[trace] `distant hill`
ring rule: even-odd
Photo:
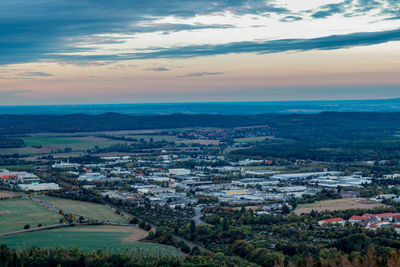
[[[273,113],[284,114],[312,114],[329,111],[346,112],[400,112],[400,99],[379,99],[375,100],[326,100],[304,101],[278,101],[256,102],[231,102],[187,103],[158,103],[136,104],[102,104],[80,105],[54,105],[32,106],[0,106],[0,114],[43,114],[62,115],[79,113],[80,114],[97,115],[105,113],[117,113],[131,115],[168,115],[180,113],[181,114],[202,114],[225,115],[249,115]]]
[[[369,136],[373,139],[383,135],[392,134],[400,130],[400,113],[326,112],[315,114],[270,114],[248,115],[188,115],[180,114],[149,116],[136,116],[114,113],[95,115],[74,114],[68,115],[0,115],[0,135],[8,135],[47,132],[59,133],[64,132],[83,132],[129,130],[160,129],[191,127],[219,127],[226,128],[244,126],[267,125],[273,126],[276,136],[298,140],[305,140],[319,137],[335,139],[340,138],[355,138],[359,136]]]
[[[256,125],[262,125],[268,123],[275,117],[280,116],[275,114],[239,116],[239,115],[232,116],[214,115],[190,115],[178,114],[150,116],[133,116],[115,113],[107,113],[98,115],[73,114],[69,115],[0,115],[0,135],[7,135],[33,133],[48,132],[60,133],[63,132],[83,132],[106,131],[129,130],[160,129],[190,127],[232,127]]]

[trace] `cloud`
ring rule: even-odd
[[[145,70],[151,71],[162,72],[169,71],[169,69],[164,67],[157,67],[153,68],[149,68]]]
[[[283,22],[288,22],[299,21],[303,19],[302,17],[298,16],[288,15],[290,16],[287,16],[281,19],[280,21]]]
[[[118,33],[125,34],[160,31],[168,32],[172,31],[205,29],[210,28],[223,28],[230,27],[230,25],[178,24],[164,23],[159,25],[155,22],[164,17],[190,18],[200,15],[228,12],[235,14],[275,13],[286,12],[286,9],[267,3],[263,0],[221,0],[217,1],[211,0],[196,1],[188,0],[168,0],[136,1],[116,0],[112,1],[106,0],[60,0],[56,1],[50,0],[33,1],[29,0],[14,0],[12,1],[0,1],[0,50],[2,54],[0,58],[0,65],[19,63],[32,62],[51,58],[50,54],[86,52],[92,49],[77,46],[81,44],[95,44],[124,42],[123,38],[96,37],[95,35],[114,34]]]
[[[197,23],[193,24],[177,23],[151,23],[146,25],[145,25],[136,29],[134,29],[138,32],[142,31],[143,32],[152,32],[159,31],[172,32],[188,30],[192,30],[213,29],[218,29],[235,28],[235,26],[231,24],[205,24]]]
[[[312,18],[320,19],[325,18],[331,16],[335,14],[340,14],[345,12],[350,6],[351,8],[352,0],[347,0],[339,3],[332,4],[328,4],[324,5],[319,9],[323,9],[311,14]],[[369,1],[371,0],[367,0],[365,1]]]
[[[59,61],[83,65],[89,65],[97,61],[99,65],[101,60],[107,61],[140,58],[148,58],[152,53],[146,53],[107,55],[106,50],[96,49],[105,44],[119,44],[124,43],[135,34],[156,32],[169,33],[180,31],[190,31],[210,29],[223,29],[236,27],[236,25],[212,23],[208,24],[198,23],[160,23],[165,18],[173,18],[188,19],[203,15],[217,14],[222,17],[227,11],[237,16],[251,14],[255,14],[264,16],[277,15],[277,20],[287,23],[303,19],[305,12],[294,13],[278,1],[252,0],[205,0],[201,1],[183,0],[155,0],[151,1],[101,0],[42,0],[38,1],[24,0],[14,0],[12,1],[0,1],[0,65],[42,61]],[[181,54],[173,48],[167,49],[159,49],[154,52],[154,57],[180,57],[203,56],[209,51],[210,55],[217,54],[250,52],[271,53],[277,50],[308,50],[300,46],[309,46],[313,40],[297,39],[299,40],[282,40],[283,45],[287,48],[280,49],[275,47],[274,41],[262,43],[247,42],[223,44],[219,46],[193,46],[185,47]],[[312,18],[326,18],[335,14],[354,15],[358,12],[363,12],[372,7],[382,9],[381,12],[393,18],[400,17],[398,0],[383,0],[386,5],[379,5],[379,0],[345,0],[339,3],[324,5],[317,9],[309,11]],[[99,52],[94,56],[84,56],[83,52]],[[357,9],[354,14],[350,13],[352,7]],[[300,42],[299,48],[291,41]],[[322,40],[322,46],[326,45],[326,40]],[[231,47],[233,51],[225,51]],[[314,47],[310,49],[326,49]]]
[[[209,76],[220,75],[224,73],[222,72],[199,72],[195,73],[191,73],[184,75],[178,77],[198,77]]]
[[[18,76],[25,77],[52,77],[53,75],[48,73],[42,72],[21,72],[23,73],[18,73]]]
[[[220,55],[235,53],[256,53],[260,54],[277,53],[289,51],[331,50],[347,48],[358,46],[366,46],[380,44],[392,41],[400,41],[400,29],[386,31],[374,32],[363,32],[340,35],[334,35],[308,39],[281,39],[262,42],[236,42],[224,44],[212,45],[199,45],[168,48],[159,48],[149,52],[130,53],[115,55],[78,56],[59,56],[61,60],[123,60],[143,59],[166,58],[187,58]]]
[[[21,95],[21,94],[33,92],[32,90],[10,90],[6,91],[0,91],[0,94],[5,95],[11,96],[12,95]]]

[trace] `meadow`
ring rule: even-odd
[[[96,147],[101,148],[105,148],[113,145],[123,143],[120,141],[112,140],[105,138],[94,136],[84,136],[86,137],[78,136],[56,136],[34,135],[36,136],[24,137],[23,139],[24,143],[24,147],[20,148],[12,148],[0,149],[0,154],[4,155],[15,154],[32,155],[55,152],[62,152],[66,149],[71,149],[74,151],[84,152],[90,149],[94,149]]]
[[[368,199],[362,198],[343,198],[345,199],[340,199],[320,201],[314,203],[300,204],[294,212],[298,215],[304,213],[310,213],[312,210],[320,212],[325,211],[346,210],[349,209],[372,209],[378,207],[384,207],[385,205],[381,203],[372,201]]]
[[[75,215],[83,216],[87,218],[99,221],[116,222],[124,223],[128,223],[128,219],[123,217],[118,214],[116,214],[114,210],[104,205],[95,203],[66,199],[51,197],[44,196],[40,196],[39,198],[48,202],[60,209],[71,213]]]
[[[28,164],[24,165],[10,165],[0,166],[0,169],[15,170],[26,170],[31,169],[35,167],[35,165],[31,164]]]
[[[4,237],[0,237],[0,244],[5,244],[10,247],[19,249],[24,247],[37,246],[44,248],[49,247],[63,247],[67,248],[76,246],[82,249],[95,250],[103,248],[108,251],[123,250],[129,249],[135,252],[141,251],[153,255],[171,255],[178,256],[182,254],[175,248],[170,246],[148,243],[139,243],[138,241],[146,237],[148,233],[140,228],[132,226],[78,226],[27,233]]]
[[[167,142],[173,142],[181,140],[184,140],[176,136],[170,135],[124,135],[124,137],[128,138],[137,139],[138,141],[141,139],[145,140],[146,142],[150,142],[151,138],[154,142],[166,141]]]
[[[38,224],[47,225],[57,224],[62,216],[57,214],[34,202],[26,198],[20,198],[18,199],[9,199],[0,201],[0,233],[5,233],[14,231],[23,230],[25,225],[28,224],[32,227],[37,227]]]

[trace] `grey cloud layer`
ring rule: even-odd
[[[80,47],[76,44],[89,44],[94,45],[125,42],[120,38],[100,37],[92,36],[96,34],[119,33],[126,33],[130,34],[159,31],[167,33],[177,31],[235,27],[231,25],[219,25],[155,23],[155,19],[170,16],[189,18],[197,15],[228,11],[238,15],[247,14],[266,14],[271,13],[280,14],[286,23],[302,19],[304,14],[292,14],[290,10],[276,5],[273,0],[204,0],[200,1],[186,0],[154,0],[150,1],[122,0],[54,0],[1,0],[0,5],[0,65],[17,63],[34,62],[40,60],[52,60],[79,61],[83,64],[82,60],[114,60],[134,58],[167,57],[184,57],[246,52],[269,53],[291,50],[330,49],[355,45],[364,45],[385,42],[379,33],[375,33],[378,39],[365,41],[366,36],[360,36],[360,44],[353,38],[358,38],[357,34],[343,36],[343,40],[335,39],[336,44],[329,43],[330,39],[290,40],[279,40],[262,43],[248,42],[237,43],[214,46],[208,45],[183,47],[181,52],[176,49],[161,49],[151,53],[123,54],[115,56],[103,55],[90,57],[78,56],[55,56],[54,54],[86,51],[91,49]],[[388,8],[381,11],[393,18],[399,17],[399,0],[346,0],[338,4],[321,6],[318,10],[312,11],[311,16],[322,18],[338,13],[346,13],[349,6],[357,6],[367,8],[382,8],[382,2],[387,3]],[[374,38],[372,32],[369,38]]]
[[[0,4],[0,49],[1,53],[0,64],[30,62],[48,58],[50,53],[75,52],[85,51],[74,46],[74,42],[89,35],[111,33],[129,33],[161,31],[171,31],[229,27],[229,25],[218,25],[152,24],[154,19],[166,16],[187,17],[229,10],[236,13],[256,13],[256,11],[283,12],[284,10],[263,4],[263,0],[220,0],[216,1],[208,0],[197,1],[187,0],[154,0],[150,1],[122,0],[60,0],[56,1],[50,0],[2,0]]]
[[[261,42],[238,42],[216,45],[209,45],[189,46],[169,48],[160,48],[150,52],[133,53],[114,55],[80,56],[59,56],[58,59],[63,60],[74,60],[113,61],[139,59],[166,58],[185,58],[220,55],[235,53],[256,53],[261,54],[276,53],[290,51],[330,50],[346,48],[357,46],[364,46],[380,44],[392,41],[400,41],[400,29],[377,32],[364,32],[341,35],[335,35],[317,38],[307,39],[284,39]]]

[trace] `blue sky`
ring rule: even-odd
[[[374,98],[399,97],[400,35],[400,2],[393,0],[321,0],[317,1],[279,0],[234,0],[208,1],[171,0],[137,1],[71,0],[49,1],[6,0],[0,2],[0,105],[35,104],[167,102],[194,101],[289,100],[317,99]]]

